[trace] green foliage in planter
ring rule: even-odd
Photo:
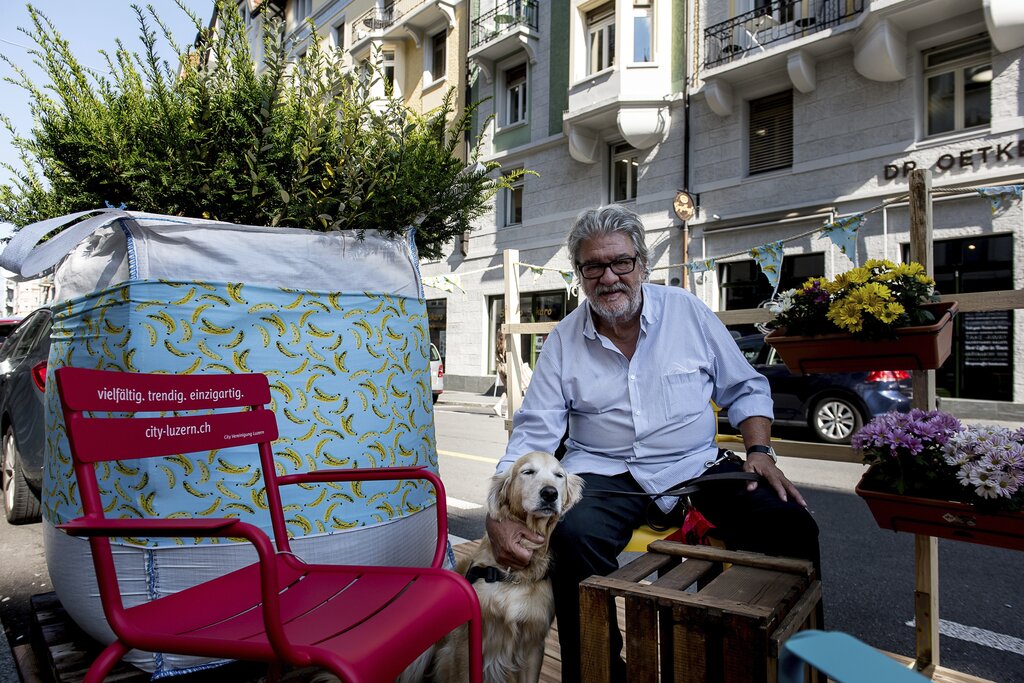
[[[37,45],[32,54],[50,81],[44,87],[34,83],[20,67],[4,57],[30,98],[35,124],[29,136],[20,136],[4,118],[22,163],[10,185],[0,186],[0,219],[19,225],[70,212],[123,203],[131,210],[213,218],[238,223],[297,227],[319,230],[381,230],[399,235],[409,225],[417,226],[417,245],[423,257],[439,258],[445,245],[472,227],[472,220],[486,211],[492,194],[516,180],[522,171],[500,176],[497,163],[482,164],[460,156],[471,126],[474,106],[457,111],[451,90],[438,109],[419,114],[393,98],[374,98],[370,93],[378,73],[358,74],[344,71],[341,51],[325,51],[314,39],[302,59],[295,60],[281,20],[265,23],[263,69],[255,66],[235,4],[217,0],[218,30],[213,33],[189,13],[202,37],[199,49],[181,50],[154,11],[134,7],[140,27],[141,54],[131,52],[118,39],[104,55],[109,74],[85,68],[50,20],[29,5],[33,28],[23,31]],[[158,33],[182,59],[176,66],[159,59]]]

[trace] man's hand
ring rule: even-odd
[[[530,562],[533,552],[527,545],[537,547],[545,541],[544,536],[534,533],[522,524],[514,520],[497,521],[487,516],[485,526],[496,559],[501,567],[509,567],[515,569],[522,569]]]
[[[789,496],[803,507],[808,507],[806,503],[795,486],[784,474],[767,454],[754,452],[747,454],[746,461],[743,467],[744,471],[756,473],[764,479],[777,493],[781,500],[787,501]],[[747,484],[748,491],[754,491],[757,487],[759,482],[753,481]]]

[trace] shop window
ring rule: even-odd
[[[987,126],[991,119],[991,85],[993,73],[991,61],[991,45],[987,36],[979,35],[963,41],[929,50],[923,54],[925,85],[925,132],[928,136]]]
[[[749,143],[749,164],[748,171],[750,175],[791,167],[793,158],[793,90],[783,92],[749,101],[748,139]]]
[[[577,307],[577,297],[569,297],[563,289],[541,292],[520,294],[521,322],[558,322]],[[490,331],[489,372],[495,372],[494,353],[497,336],[504,321],[504,296],[489,297]],[[533,368],[548,336],[548,334],[536,335],[522,335],[521,359]]]
[[[719,264],[720,299],[723,310],[739,310],[757,308],[772,297],[773,289],[755,261],[745,260]],[[800,287],[808,278],[824,276],[824,253],[816,253],[787,256],[782,261],[778,291]],[[753,326],[733,326],[741,334],[750,334],[756,331]]]

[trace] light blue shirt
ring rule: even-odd
[[[521,409],[514,414],[512,435],[496,470],[502,472],[523,453],[534,451],[555,452],[569,422],[569,437],[562,465],[570,472],[615,475],[628,471],[646,492],[659,492],[702,473],[706,462],[717,459],[716,419],[711,400],[728,413],[730,423],[735,426],[752,416],[773,417],[773,405],[767,380],[752,368],[723,324],[705,304],[684,289],[644,284],[639,337],[633,357],[630,361],[608,339],[596,331],[589,305],[581,305],[558,324],[545,342]],[[658,500],[666,513],[677,502],[672,497]]]

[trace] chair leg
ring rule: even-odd
[[[131,649],[118,640],[116,640],[103,650],[88,670],[84,679],[83,683],[102,683],[108,674],[122,659]]]
[[[482,683],[483,679],[482,660],[482,631],[481,618],[478,616],[471,619],[468,624],[469,670],[471,683]]]

